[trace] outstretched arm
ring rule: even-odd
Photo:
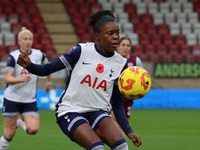
[[[25,54],[20,54],[18,58],[17,63],[28,70],[30,73],[41,76],[46,76],[51,74],[52,73],[60,70],[66,68],[65,66],[59,58],[49,63],[50,64],[40,65],[32,63],[29,57],[26,52],[22,52]]]

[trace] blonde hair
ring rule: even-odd
[[[21,30],[18,35],[18,39],[20,39],[20,38],[24,33],[28,33],[32,35],[33,37],[33,33],[25,27],[22,27]]]

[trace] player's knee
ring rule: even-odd
[[[13,138],[15,134],[15,130],[8,130],[10,131],[5,131],[4,134],[7,139],[12,140],[12,138]]]
[[[88,150],[104,150],[104,145],[102,141],[98,141],[100,142],[97,142],[90,146]]]
[[[122,139],[118,141],[111,146],[111,149],[114,150],[128,150],[128,145],[125,139]]]
[[[27,128],[27,131],[26,131],[28,134],[33,135],[37,134],[38,130],[39,129],[34,128],[36,129]]]

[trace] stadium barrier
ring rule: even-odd
[[[133,109],[137,109],[200,109],[200,89],[151,89],[147,95],[143,98],[134,101]],[[53,89],[48,93],[44,93],[46,92],[42,89],[38,89],[36,99],[37,97],[37,105],[39,109],[49,110],[49,109],[53,110],[55,109],[55,105],[58,101],[60,96],[64,90],[65,89]],[[2,111],[3,99],[3,94],[4,90],[0,90],[0,108]]]
[[[151,89],[144,98],[138,99],[140,100],[135,100],[134,103],[133,108],[136,109],[200,109],[200,89]]]

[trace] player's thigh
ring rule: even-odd
[[[3,111],[2,116],[3,114],[4,128],[4,136],[5,134],[6,138],[11,139],[14,135],[17,128],[16,119],[17,121],[17,115],[18,117],[20,107],[19,106],[20,104],[19,103],[8,100],[5,97],[3,103],[3,109],[4,107]]]
[[[5,116],[3,117],[4,125],[4,135],[7,137],[5,138],[12,139],[16,131],[17,127],[16,120],[17,120],[17,116]]]
[[[22,117],[26,125],[27,130],[32,130],[36,131],[39,130],[40,124],[40,119],[39,114],[35,113],[32,113],[28,114],[22,115]]]
[[[65,135],[67,135],[70,139],[86,149],[87,149],[97,142],[101,141],[101,140],[92,128],[89,122],[86,118],[87,115],[85,114],[78,113],[74,112],[69,112],[71,113],[66,113],[66,114],[59,117],[57,117],[57,122],[59,126]]]
[[[31,102],[33,103],[25,103],[21,104],[21,114],[24,121],[26,125],[27,131],[29,131],[30,134],[32,131],[32,135],[33,134],[39,130],[40,122],[40,120],[37,106],[36,102]]]
[[[74,141],[83,147],[87,149],[92,145],[97,142],[101,141],[101,140],[95,132],[88,123],[85,123],[81,125],[75,130],[74,135]]]
[[[111,146],[118,141],[124,138],[123,134],[120,129],[116,123],[113,119],[109,117],[106,117],[102,119],[100,123],[98,128],[97,128],[96,132],[100,138],[101,138],[103,142],[107,144],[109,146]]]

